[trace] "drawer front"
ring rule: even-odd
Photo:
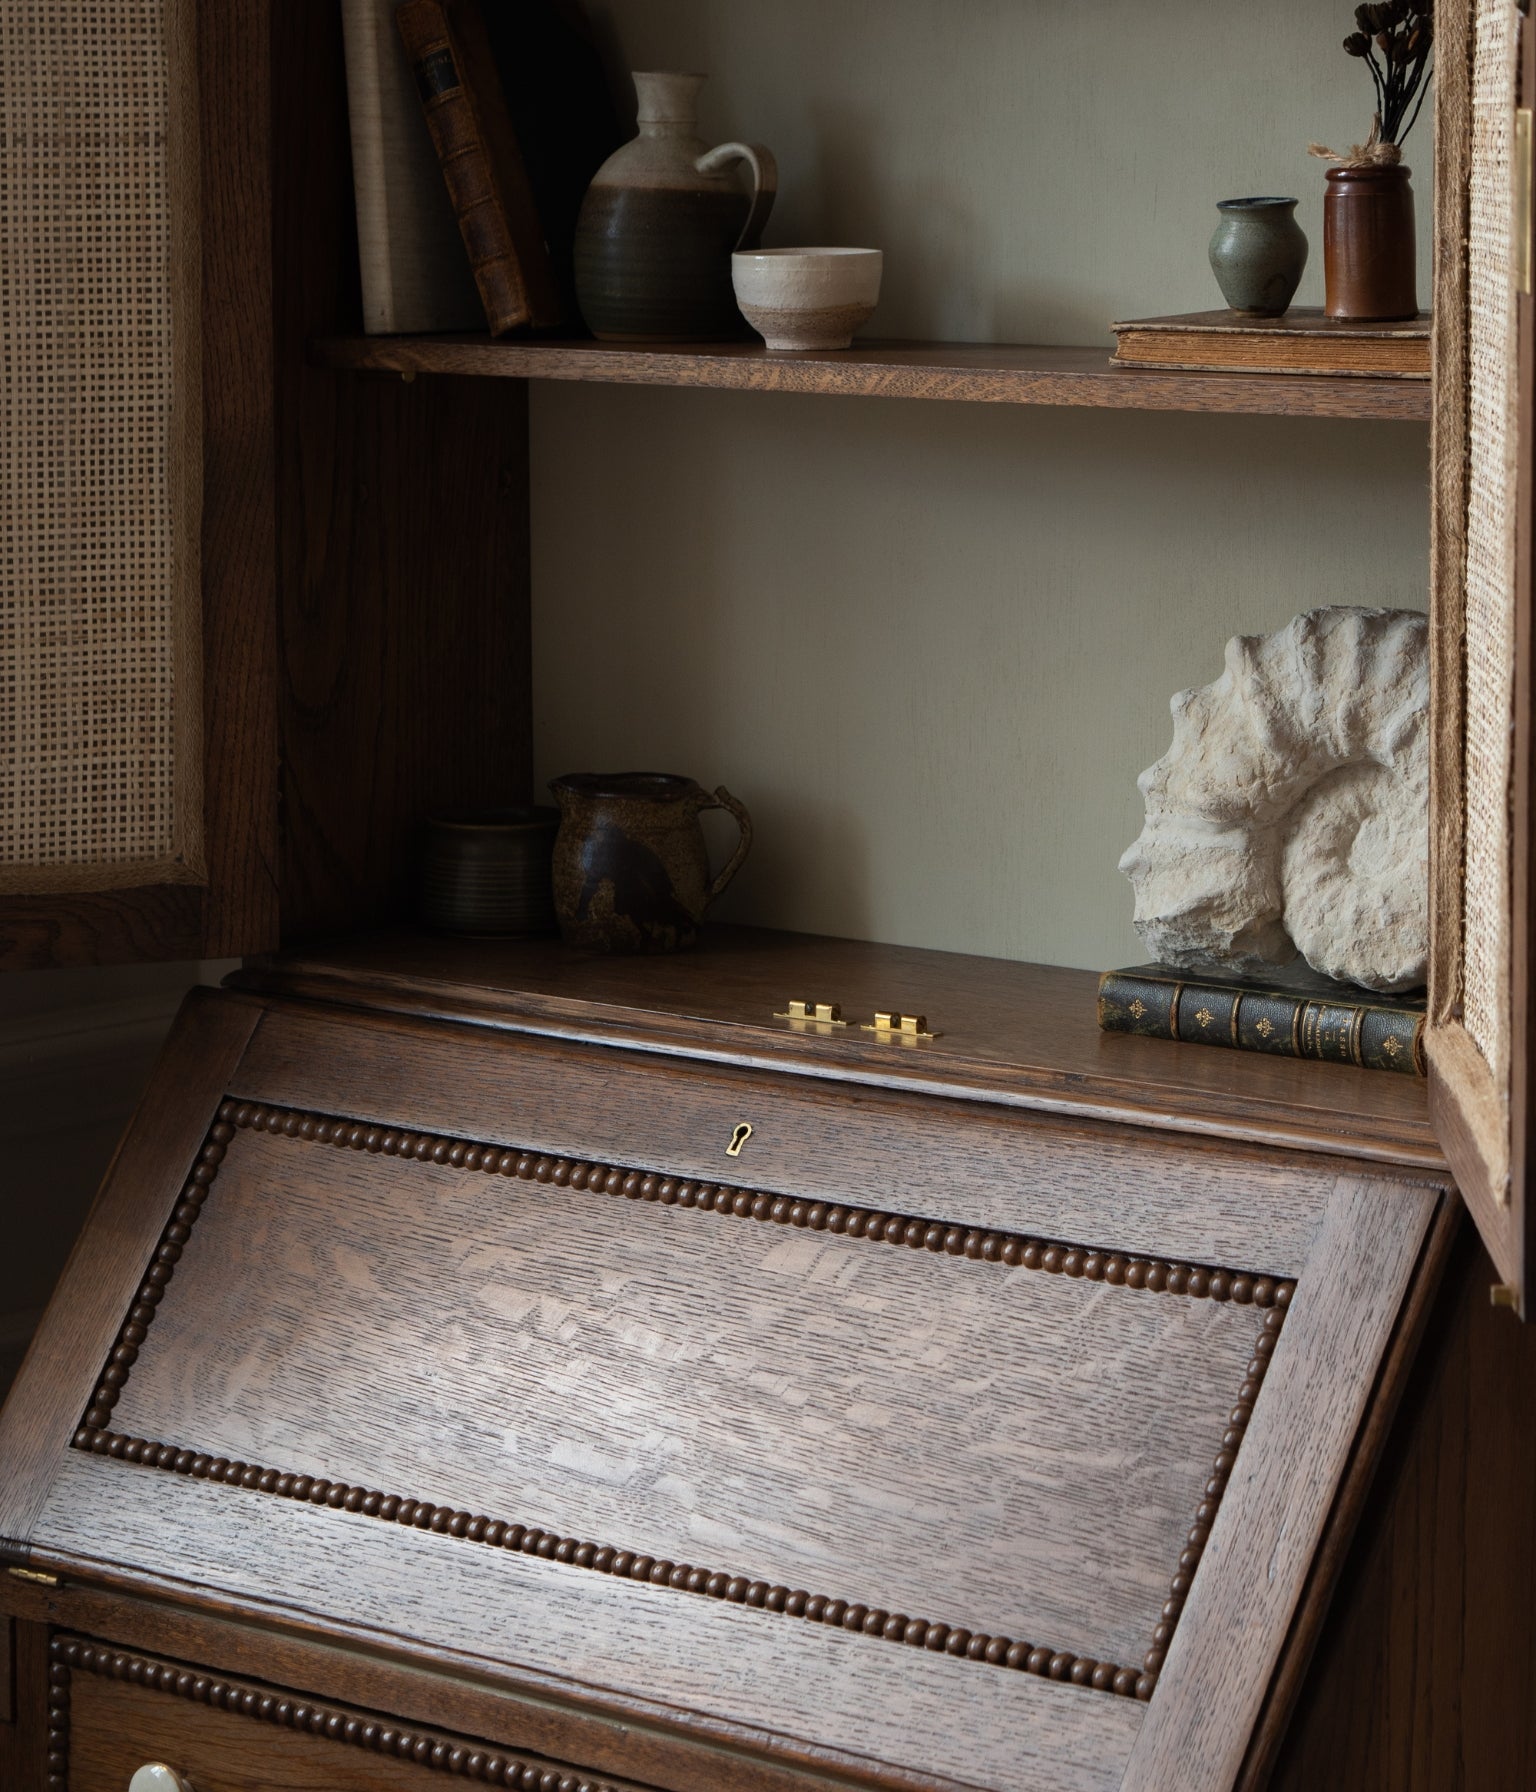
[[[71,1636],[59,1636],[51,1646],[49,1718],[49,1792],[126,1792],[136,1770],[150,1763],[164,1764],[197,1792],[443,1792],[454,1779],[547,1792],[633,1792],[628,1783],[582,1773],[559,1764],[269,1686]]]

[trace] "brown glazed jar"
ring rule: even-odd
[[[1373,321],[1403,320],[1417,316],[1415,217],[1409,167],[1401,165],[1339,166],[1327,172],[1324,207],[1325,315],[1331,318]]]
[[[668,952],[693,945],[705,910],[723,892],[746,857],[753,835],[748,811],[722,787],[712,795],[690,778],[665,774],[574,774],[555,779],[549,787],[562,810],[553,859],[553,881],[556,915],[565,944],[599,951],[630,953]],[[724,808],[736,819],[741,837],[733,856],[712,880],[699,814],[710,808]]]

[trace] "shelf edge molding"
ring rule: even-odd
[[[582,341],[493,340],[482,336],[355,336],[320,338],[310,345],[310,359],[319,366],[348,371],[589,382],[730,390],[1160,411],[1287,415],[1427,423],[1431,413],[1432,388],[1428,381],[1378,377],[1173,372],[1116,366],[1106,348],[862,341],[849,350],[772,353],[756,343],[629,345]]]

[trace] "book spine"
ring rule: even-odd
[[[489,120],[483,120],[472,82],[470,62],[441,0],[410,0],[395,12],[397,25],[413,68],[423,108],[492,335],[531,323],[553,321],[531,297],[529,273],[520,254],[504,184],[527,180],[521,169],[497,171],[491,145]],[[544,254],[541,242],[534,252]]]
[[[1370,1069],[1424,1076],[1423,1017],[1369,1004],[1338,1003],[1281,992],[1238,990],[1191,981],[1149,979],[1111,972],[1101,977],[1098,1010],[1101,1030],[1313,1060],[1348,1063]]]

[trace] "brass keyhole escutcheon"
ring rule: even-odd
[[[727,1156],[733,1158],[739,1157],[746,1142],[752,1136],[754,1129],[750,1123],[738,1123],[734,1130],[731,1141],[727,1148]]]

